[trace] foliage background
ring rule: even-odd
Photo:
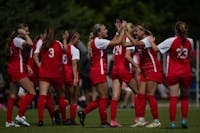
[[[90,31],[92,27],[95,23],[104,23],[109,30],[109,38],[113,36],[114,30],[113,22],[117,18],[124,19],[131,22],[135,24],[143,22],[148,24],[151,30],[156,37],[158,42],[166,38],[174,35],[174,25],[177,20],[182,20],[187,22],[189,26],[190,32],[189,36],[195,39],[199,39],[200,35],[199,34],[200,15],[198,14],[199,10],[200,0],[0,0],[0,48],[1,46],[0,55],[0,65],[1,67],[0,72],[6,73],[6,63],[7,59],[3,57],[5,57],[6,52],[4,48],[7,39],[10,34],[18,23],[22,22],[26,22],[30,27],[31,35],[34,39],[42,27],[53,26],[57,28],[60,34],[66,29],[70,31],[76,31],[80,32],[82,41],[86,43]]]

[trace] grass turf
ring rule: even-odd
[[[188,129],[182,129],[181,126],[181,117],[180,108],[178,108],[176,120],[177,129],[170,129],[169,126],[169,108],[167,107],[159,107],[159,111],[160,119],[162,125],[161,128],[154,129],[140,128],[130,128],[129,126],[133,124],[134,114],[133,109],[118,109],[117,120],[124,126],[120,128],[109,128],[105,129],[99,128],[99,124],[100,122],[98,112],[99,111],[95,110],[87,115],[85,123],[85,127],[80,126],[82,125],[74,126],[52,125],[47,111],[45,111],[44,127],[38,127],[37,124],[38,117],[36,109],[29,109],[26,113],[27,121],[31,123],[31,127],[9,128],[5,128],[6,112],[1,110],[0,111],[0,133],[54,133],[101,133],[99,132],[108,133],[114,132],[117,133],[148,133],[170,133],[168,132],[175,133],[199,133],[200,131],[200,108],[192,107],[191,106],[189,110],[188,123]],[[146,120],[151,121],[152,119],[151,114],[149,108],[147,108],[146,113]],[[15,108],[14,112],[13,117],[17,115],[16,114],[17,110]],[[79,122],[78,115],[76,121]],[[109,108],[108,110],[108,119],[109,117]]]

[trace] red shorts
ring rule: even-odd
[[[73,84],[74,78],[72,70],[72,67],[69,67],[69,69],[65,69],[65,81],[67,84],[68,85],[72,86]],[[80,81],[80,76],[78,76],[78,85]],[[66,67],[65,66],[65,68],[66,68]]]
[[[124,81],[126,83],[128,83],[132,78],[133,80],[133,77],[129,71],[130,70],[125,69],[127,68],[122,67],[118,67],[114,65],[113,67],[111,76],[112,80],[117,79]]]
[[[166,77],[165,80],[166,85],[169,86],[179,83],[180,83],[180,87],[182,88],[189,89],[191,85],[192,81],[192,76],[187,76],[181,77],[175,76],[177,77],[172,76],[174,77],[170,76],[172,77]]]
[[[64,85],[64,81],[63,77],[59,78],[45,77],[41,77],[40,76],[39,81],[45,81],[50,83],[56,91],[57,91],[63,87]]]
[[[29,75],[29,74],[25,72],[25,73],[16,72],[12,72],[8,71],[8,74],[10,82],[14,82],[18,81],[23,78],[27,77],[28,79]]]
[[[107,78],[106,75],[107,71],[105,72],[103,73],[105,74],[101,74],[100,69],[101,68],[95,67],[91,68],[90,69],[90,78],[92,85],[95,85],[101,83],[107,82]]]
[[[163,73],[161,72],[150,72],[145,74],[143,73],[141,74],[140,79],[141,82],[154,81],[158,83],[162,83],[163,77]]]

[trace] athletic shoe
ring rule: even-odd
[[[111,125],[108,123],[104,123],[100,125],[100,128],[111,128]]]
[[[176,127],[176,124],[173,122],[170,123],[170,128],[173,129],[177,128]]]
[[[131,127],[133,128],[138,127],[142,127],[148,124],[146,121],[138,121],[138,122],[130,126]]]
[[[18,124],[26,126],[30,126],[30,124],[24,119],[27,119],[23,116],[24,117],[20,117],[17,115],[15,119],[18,123]]]
[[[182,129],[183,128],[188,128],[187,123],[187,122],[184,118],[181,122]]]
[[[75,120],[67,119],[67,121],[65,121],[64,120],[63,125],[78,125]]]
[[[60,125],[61,123],[61,119],[60,114],[58,110],[55,110],[53,114],[54,114],[54,121],[56,125]]]
[[[111,119],[110,126],[113,127],[122,127],[122,125],[116,121],[112,120]]]
[[[38,124],[39,128],[40,127],[44,125],[43,121],[39,121]]]
[[[161,127],[161,123],[160,122],[156,120],[157,121],[154,121],[151,123],[145,126],[145,127],[150,128],[156,128]]]
[[[78,114],[80,121],[81,125],[84,126],[85,124],[84,125],[85,120],[85,116],[86,117],[83,111],[79,111]]]
[[[5,125],[5,127],[19,127],[21,126],[17,124],[13,122],[8,123],[10,122],[6,122]]]

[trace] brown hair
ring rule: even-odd
[[[78,37],[76,36],[80,34],[77,32],[73,32],[69,35],[69,39],[68,42],[72,41],[75,37]]]
[[[182,39],[181,44],[182,45],[184,45],[186,41],[186,39],[188,35],[188,28],[186,23],[182,21],[177,21],[175,25],[175,31],[177,35],[178,36]]]
[[[153,35],[151,34],[153,33],[149,30],[149,26],[145,25],[147,24],[141,23],[143,24],[138,24],[137,26],[140,30],[144,31],[145,34],[149,36]]]
[[[93,33],[94,37],[97,37],[99,32],[101,31],[102,24],[95,24],[93,28]]]
[[[49,28],[48,30],[47,28],[47,35],[42,46],[43,51],[44,50],[48,50],[53,43],[55,39],[56,35],[56,33],[54,29],[53,28]]]
[[[24,28],[28,27],[28,25],[24,23],[21,23],[17,25],[15,29],[8,38],[6,44],[7,56],[9,56],[10,52],[10,48],[12,41],[18,34],[17,30],[18,32],[18,29],[26,29]]]

